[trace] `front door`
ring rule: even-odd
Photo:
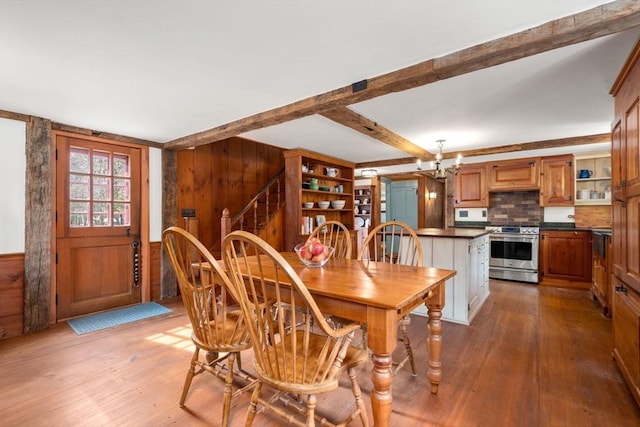
[[[141,152],[140,148],[61,134],[56,134],[56,173],[56,227],[57,239],[56,262],[57,303],[56,316],[58,320],[140,302],[140,234]]]

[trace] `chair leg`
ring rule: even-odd
[[[227,427],[229,424],[230,410],[233,390],[232,388],[234,377],[234,365],[236,354],[234,353],[230,353],[227,359],[227,364],[228,370],[227,374],[225,378],[225,383],[223,397],[223,411],[222,426]]]
[[[400,327],[402,335],[402,339],[404,343],[406,351],[411,367],[412,374],[414,377],[417,376],[415,365],[412,348],[411,349],[410,341],[408,336],[407,327],[408,322],[409,324],[409,319],[402,319],[400,322]]]
[[[352,367],[348,369],[348,375],[351,381],[353,394],[355,398],[356,407],[359,409],[359,414],[361,422],[364,427],[368,427],[368,418],[364,402],[362,398],[361,389],[357,381],[356,376],[356,369]]]
[[[191,384],[193,378],[195,374],[196,363],[198,359],[199,355],[199,350],[197,346],[192,357],[190,367],[187,374],[183,387],[181,398],[179,403],[180,407],[184,407],[184,403]]]
[[[316,396],[314,394],[310,394],[307,399],[307,403],[306,426],[309,427],[314,427],[315,425],[315,414],[314,416],[315,409],[317,402]]]
[[[249,427],[252,426],[257,410],[257,406],[259,397],[261,392],[262,382],[258,381],[256,385],[252,394],[250,405],[248,409],[245,423],[245,427]]]

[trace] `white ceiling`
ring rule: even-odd
[[[606,3],[599,0],[520,0],[270,1],[231,1],[179,0],[149,1],[0,0],[0,110],[35,115],[61,123],[160,142],[165,142],[453,52]],[[626,32],[575,45],[402,92],[383,96],[349,107],[432,152],[436,152],[435,139],[446,139],[444,152],[604,133],[609,132],[614,106],[608,91],[640,33],[640,27]],[[303,147],[356,162],[400,158],[408,155],[318,115],[246,133],[248,138],[287,148]],[[414,166],[404,165],[388,171],[408,170]],[[603,148],[590,146],[573,150]]]

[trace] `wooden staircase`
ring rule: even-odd
[[[278,250],[282,250],[284,237],[283,210],[285,203],[285,184],[284,175],[285,171],[283,167],[277,174],[273,176],[251,200],[236,214],[232,217],[228,209],[224,208],[221,220],[221,237],[211,250],[212,254],[217,258],[221,255],[222,241],[226,235],[235,230],[244,230],[257,235],[262,238]]]

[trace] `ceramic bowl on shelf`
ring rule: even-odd
[[[302,188],[305,189],[310,189],[310,183],[304,182],[302,184]]]
[[[322,191],[327,191],[327,192],[331,190],[331,188],[327,186],[319,186],[319,190]]]
[[[308,209],[313,208],[314,204],[313,202],[304,202],[303,205],[303,207]]]
[[[320,201],[318,202],[317,203],[319,208],[324,209],[328,209],[330,205],[330,201]]]
[[[331,203],[331,207],[335,209],[342,209],[345,207],[346,201],[344,200],[332,200]]]
[[[334,247],[326,246],[319,242],[312,242],[308,241],[304,243],[300,243],[294,247],[294,250],[303,264],[308,267],[321,267],[329,261],[334,252]]]

